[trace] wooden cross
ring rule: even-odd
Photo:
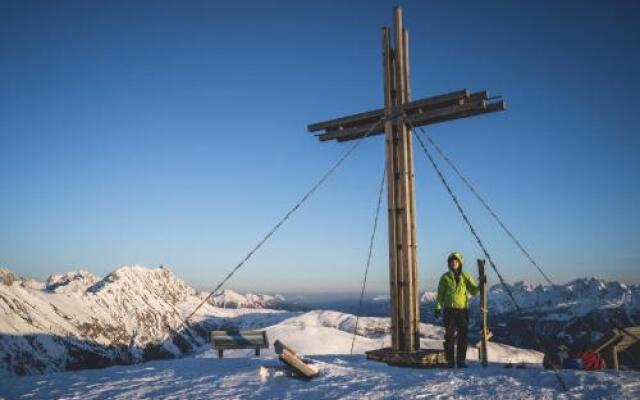
[[[385,133],[388,210],[390,294],[391,301],[392,343],[391,352],[417,352],[420,346],[419,323],[420,319],[417,256],[413,153],[412,137],[410,128],[482,114],[504,110],[504,101],[490,99],[486,91],[472,93],[462,90],[412,101],[410,99],[409,81],[408,32],[403,27],[401,7],[394,7],[394,48],[391,47],[390,27],[382,27],[382,41],[384,96],[384,108],[308,125],[309,132],[316,132],[321,141],[335,140],[342,142]]]

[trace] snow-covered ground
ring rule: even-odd
[[[389,318],[361,317],[355,330],[356,317],[352,314],[326,310],[296,312],[259,308],[283,301],[279,296],[242,295],[227,290],[202,307],[192,319],[192,326],[181,332],[181,341],[166,341],[168,326],[174,326],[204,298],[166,268],[150,269],[134,266],[120,268],[101,279],[84,271],[52,276],[46,283],[17,277],[9,271],[0,270],[0,399],[29,398],[41,399],[134,398],[214,398],[218,399],[265,398],[489,398],[640,398],[640,372],[599,372],[561,371],[569,390],[562,392],[553,372],[540,369],[542,353],[493,342],[489,346],[489,360],[495,364],[484,370],[474,363],[469,370],[425,370],[392,367],[365,359],[364,351],[390,346]],[[317,364],[321,376],[309,382],[283,376],[272,347],[263,351],[261,358],[254,358],[252,350],[226,350],[224,359],[219,359],[208,343],[208,330],[229,329],[265,329],[271,345],[278,339]],[[443,328],[437,325],[421,323],[421,348],[442,349]],[[136,364],[70,372],[57,372],[61,370],[135,363]],[[526,370],[502,368],[505,362],[529,364]],[[477,360],[477,349],[470,343],[467,359]],[[183,357],[171,360],[141,362],[164,357]],[[351,351],[354,329],[357,334],[352,356]]]
[[[489,354],[494,363],[484,370],[474,361],[468,370],[414,369],[393,367],[364,359],[364,351],[389,345],[388,318],[360,318],[353,355],[349,355],[355,319],[353,315],[332,311],[313,311],[305,313],[282,313],[288,317],[265,328],[271,343],[279,339],[314,363],[320,372],[319,377],[308,382],[284,376],[281,363],[277,360],[272,347],[262,352],[262,357],[252,357],[253,350],[226,350],[224,359],[218,359],[217,352],[204,345],[196,356],[164,361],[152,361],[131,366],[116,366],[103,369],[53,373],[33,376],[0,378],[0,399],[137,399],[152,398],[193,399],[204,398],[227,399],[332,399],[453,398],[535,399],[540,398],[613,399],[640,398],[640,372],[604,372],[562,371],[562,378],[570,390],[562,392],[553,371],[544,370],[537,364],[528,364],[526,369],[504,369],[503,362],[540,363],[541,353],[495,343],[490,343]],[[421,323],[422,348],[442,348],[442,327]],[[241,319],[243,311],[248,319],[260,317],[249,310],[223,310]],[[467,358],[477,359],[476,348],[470,347]]]
[[[400,399],[407,398],[470,399],[640,399],[640,372],[607,372],[562,371],[561,375],[568,387],[567,392],[562,392],[553,372],[539,368],[506,369],[499,365],[490,365],[486,370],[473,362],[468,370],[437,370],[390,367],[385,364],[367,360],[361,355],[325,355],[308,357],[320,371],[320,376],[308,382],[272,373],[280,364],[276,358],[239,358],[221,359],[204,357],[148,362],[140,365],[111,367],[106,369],[56,373],[45,375],[0,379],[0,398],[13,399],[155,399],[160,398],[183,399]]]
[[[306,313],[298,314],[265,328],[271,347],[263,351],[262,355],[271,356],[275,355],[273,344],[276,340],[280,340],[301,355],[327,355],[350,354],[355,320],[354,315],[333,311],[314,310]],[[367,351],[390,346],[389,318],[360,317],[358,325],[358,334],[355,339],[353,354],[363,354]],[[518,348],[498,343],[489,343],[489,361],[505,363],[518,363],[541,364],[543,355],[539,352],[532,350]],[[443,349],[444,328],[438,326],[421,323],[421,348]],[[253,354],[253,350],[228,350],[224,353],[226,358],[233,357],[248,357]],[[467,359],[478,359],[477,349],[472,345],[467,349]],[[205,354],[209,354],[206,347],[203,347]]]

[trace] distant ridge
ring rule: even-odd
[[[19,277],[10,270],[0,269],[0,361],[0,374],[20,374],[65,369],[95,367],[160,358],[175,357],[194,350],[208,341],[207,330],[227,325],[237,314],[217,307],[250,308],[256,314],[267,314],[261,323],[268,323],[275,310],[262,310],[269,306],[283,306],[286,300],[281,296],[250,294],[244,296],[229,290],[214,298],[193,317],[190,327],[169,341],[170,328],[178,326],[184,315],[202,301],[205,295],[194,290],[166,267],[150,268],[133,265],[120,267],[101,279],[83,270],[50,276],[45,283]]]

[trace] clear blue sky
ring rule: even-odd
[[[391,24],[393,2],[148,2],[48,2],[3,0],[0,9],[0,265],[34,278],[84,267],[100,276],[122,264],[169,265],[178,275],[199,288],[217,283],[349,145],[319,142],[306,131],[306,124],[381,106],[380,26]],[[428,131],[479,188],[554,279],[562,283],[575,277],[592,276],[638,283],[640,279],[640,174],[638,100],[640,89],[640,4],[635,1],[595,2],[419,1],[404,3],[405,20],[411,36],[412,90],[414,98],[460,89],[487,89],[506,98],[508,111],[430,127]],[[371,138],[232,280],[229,287],[262,291],[357,291],[360,285],[383,160],[383,138]],[[419,148],[415,148],[421,288],[433,288],[448,252],[457,248],[471,261],[481,254]],[[452,182],[507,280],[541,281],[530,265],[452,175]],[[371,291],[387,290],[386,211],[375,248],[370,281]]]

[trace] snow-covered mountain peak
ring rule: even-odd
[[[245,297],[231,289],[226,288],[226,289],[221,290],[223,291],[218,295],[214,297],[218,298],[223,299],[226,301],[244,301]]]
[[[98,277],[87,271],[83,270],[77,270],[79,271],[74,271],[63,274],[53,275],[49,276],[45,284],[46,290],[60,293],[65,292],[82,292],[96,283],[99,279]]]
[[[525,292],[532,292],[536,290],[536,287],[533,285],[524,281],[517,281],[512,285],[513,289],[518,291]]]
[[[279,295],[256,294],[248,293],[243,295],[230,289],[226,289],[209,299],[209,303],[217,307],[228,308],[280,308],[285,304],[286,300],[283,296]],[[208,294],[202,292],[199,296],[203,297]]]
[[[1,276],[12,285],[0,284],[0,359],[5,360],[4,368],[21,373],[68,368],[76,368],[80,365],[107,365],[145,359],[177,356],[208,341],[207,330],[232,323],[233,311],[217,309],[206,303],[190,320],[191,326],[181,328],[178,336],[172,337],[170,329],[180,326],[183,320],[202,300],[198,293],[166,268],[147,268],[137,265],[120,267],[100,280],[84,270],[50,277],[46,288],[36,281],[18,280],[23,284],[17,284],[13,274],[5,273]],[[0,376],[4,366],[0,362]],[[262,314],[262,309],[252,314]]]
[[[578,291],[597,292],[602,291],[607,289],[607,283],[603,280],[596,277],[589,278],[582,278],[574,280],[565,285],[568,291]]]
[[[4,268],[0,268],[0,285],[10,286],[14,285],[18,285],[23,288],[33,290],[45,290],[45,283],[39,281],[31,278],[24,278],[17,275],[12,271],[8,269]]]
[[[372,299],[373,302],[389,302],[390,300],[390,296],[387,294],[377,294],[379,295],[375,295]]]
[[[420,302],[423,303],[431,303],[435,302],[437,296],[437,292],[433,291],[425,291],[420,298]]]
[[[163,266],[156,268],[149,268],[138,265],[131,266],[123,266],[115,270],[88,288],[86,291],[97,294],[102,292],[123,293],[131,292],[134,293],[154,292],[159,298],[164,298],[174,303],[185,300],[189,296],[196,292],[183,281],[175,276],[171,270]]]
[[[15,275],[15,273],[14,272],[8,269],[4,268],[0,268],[0,284],[4,284],[5,285],[10,286],[16,281],[20,279]]]
[[[508,286],[521,307],[526,310],[538,311],[561,308],[573,315],[581,315],[603,307],[621,306],[634,307],[640,306],[640,287],[636,285],[628,285],[615,281],[607,281],[594,277],[576,279],[565,284],[549,286],[535,286],[521,282],[517,282]],[[499,312],[512,310],[513,306],[502,285],[496,284],[489,290],[489,297],[490,307]]]

